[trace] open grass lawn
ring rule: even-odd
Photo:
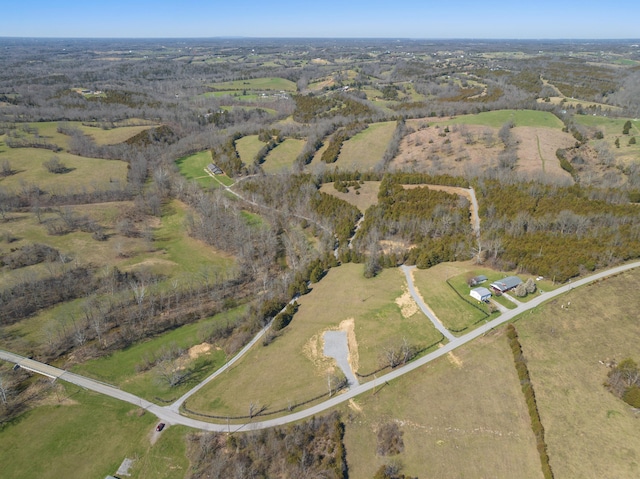
[[[205,92],[202,96],[209,97],[220,98],[227,97],[231,97],[235,100],[250,101],[255,101],[259,99],[259,95],[254,93],[242,94],[237,91],[239,90],[230,90],[226,91]]]
[[[104,129],[97,127],[92,127],[74,123],[73,125],[78,127],[82,131],[89,136],[93,138],[94,142],[99,145],[112,145],[121,143],[138,134],[151,128],[161,126],[157,124],[136,126],[125,126],[108,129]]]
[[[350,346],[352,365],[363,374],[379,368],[379,356],[384,348],[400,342],[404,338],[417,347],[427,347],[442,338],[425,316],[418,312],[411,312],[405,318],[395,301],[403,295],[404,277],[398,269],[385,270],[377,278],[367,280],[363,278],[363,265],[347,264],[330,270],[325,278],[313,286],[313,291],[299,299],[300,307],[293,320],[269,346],[258,344],[230,371],[205,387],[187,402],[189,410],[216,415],[247,415],[251,403],[267,406],[269,410],[277,410],[327,392],[327,372],[333,369],[335,363],[322,355],[322,335],[326,330],[338,328],[343,321],[353,319],[355,334]]]
[[[154,259],[168,266],[170,262],[173,266],[166,271],[161,267],[162,271],[157,271],[171,276],[198,273],[206,270],[223,274],[231,271],[235,264],[234,257],[219,251],[199,240],[195,239],[188,235],[185,226],[187,210],[186,205],[178,200],[174,200],[164,208],[161,226],[154,231],[154,246],[157,250],[151,259],[152,263]]]
[[[130,126],[123,122],[120,126],[108,129],[104,129],[98,126],[88,126],[82,122],[76,121],[60,122],[56,121],[44,122],[34,122],[28,123],[29,127],[37,129],[38,137],[46,142],[55,144],[64,149],[68,149],[69,141],[70,137],[57,131],[59,125],[64,124],[81,131],[92,138],[95,143],[99,145],[108,145],[121,143],[141,132],[160,125],[143,120],[137,120],[133,119],[130,121],[138,124]],[[32,134],[24,137],[33,138]]]
[[[160,437],[156,443],[146,450],[145,454],[141,456],[133,465],[130,471],[133,479],[145,479],[149,478],[158,479],[184,479],[189,469],[189,462],[187,458],[187,445],[186,436],[194,430],[183,426],[168,426],[161,432]]]
[[[213,346],[207,351],[190,359],[184,358],[184,366],[194,368],[194,373],[184,384],[171,388],[159,379],[156,367],[139,374],[135,367],[144,363],[147,358],[152,357],[163,350],[174,346],[186,350],[202,343],[202,340],[215,325],[228,322],[232,323],[246,311],[244,306],[197,322],[183,326],[159,336],[114,353],[108,356],[76,365],[72,368],[74,372],[112,384],[148,400],[157,402],[158,397],[166,401],[178,398],[225,363],[226,358],[224,352]]]
[[[395,130],[396,122],[391,121],[389,122],[375,123],[368,126],[368,128],[354,136],[344,143],[341,149],[337,164],[343,167],[355,167],[361,170],[368,170],[373,168],[381,161]]]
[[[619,118],[598,116],[586,115],[575,115],[574,118],[577,123],[585,126],[597,128],[603,131],[604,135],[615,135],[623,137],[622,133],[625,122],[631,120],[632,127],[630,131],[629,137],[636,135],[640,135],[640,122],[636,120],[628,118]]]
[[[487,287],[490,282],[503,277],[503,274],[480,268],[470,262],[459,262],[457,263],[443,263],[431,268],[422,270],[418,269],[413,270],[414,283],[426,303],[445,326],[454,332],[465,330],[489,317],[480,310],[460,297],[468,298],[472,303],[476,301],[469,296],[470,289],[466,283],[467,276],[472,277],[483,273],[490,278],[483,286]],[[488,313],[486,306],[482,303],[479,307]],[[446,279],[449,279],[456,290],[447,284]],[[457,290],[460,295],[456,294]]]
[[[265,90],[270,90],[296,92],[296,83],[282,78],[272,77],[268,78],[259,78],[216,83],[210,86],[218,90],[256,90],[260,91]]]
[[[0,143],[0,162],[8,160],[12,168],[16,173],[10,176],[0,179],[0,186],[8,190],[18,190],[22,183],[36,184],[45,191],[59,193],[78,191],[85,187],[87,191],[100,190],[105,190],[117,185],[122,186],[126,185],[127,171],[127,163],[116,160],[107,160],[82,157],[63,152],[55,153],[49,150],[34,148],[10,148]],[[50,160],[55,155],[69,171],[62,174],[51,173],[43,166],[43,162]]]
[[[265,143],[259,140],[257,135],[250,135],[243,137],[236,141],[236,149],[241,159],[245,164],[250,165],[254,163],[254,159],[256,155],[265,145]]]
[[[591,143],[596,143],[601,141],[605,141],[618,160],[622,161],[623,163],[636,162],[640,156],[640,121],[634,119],[622,118],[611,118],[599,116],[577,115],[575,117],[577,122],[583,125],[600,130],[604,133],[604,140],[592,140]],[[628,135],[622,134],[624,125],[629,119],[631,122],[631,128]],[[636,140],[636,145],[629,145],[629,141],[634,136]],[[619,141],[619,148],[614,145],[617,138]]]
[[[196,180],[202,187],[217,187],[218,183],[205,172],[204,170],[208,164],[212,163],[212,157],[209,150],[205,150],[176,160],[176,164],[181,175],[182,175],[189,180]]]
[[[130,404],[112,399],[71,385],[58,386],[60,393],[50,393],[47,403],[23,415],[0,429],[0,460],[2,477],[16,479],[102,478],[109,474],[114,475],[125,457],[137,459],[131,472],[133,478],[183,478],[189,463],[184,455],[184,428],[169,428],[163,432],[155,445],[151,445],[149,437],[157,422],[154,416],[147,413],[139,415],[139,410]],[[64,399],[62,403],[58,403],[58,398]]]
[[[304,140],[289,138],[284,141],[271,151],[270,151],[262,165],[263,170],[268,173],[277,173],[286,170],[290,170],[297,157],[301,152],[305,142]]]
[[[556,116],[548,112],[533,110],[496,110],[498,111],[484,112],[477,114],[459,116],[448,120],[438,120],[430,122],[441,124],[473,124],[499,128],[508,121],[512,120],[516,126],[528,127],[546,127],[558,129],[562,129],[564,125]]]
[[[358,397],[347,406],[342,407],[346,427],[345,440],[350,479],[370,479],[381,465],[396,461],[403,465],[402,473],[412,477],[429,478],[451,478],[542,479],[541,467],[527,410],[506,338],[502,332],[493,332],[387,385],[383,383],[377,393],[369,392]],[[398,455],[384,457],[377,454],[376,432],[381,425],[390,422],[397,423],[402,433],[404,451]]]
[[[640,271],[635,270],[592,285],[576,289],[526,314],[516,323],[534,388],[545,434],[551,466],[557,479],[569,478],[598,479],[606,477],[625,478],[636,478],[640,476],[640,436],[638,432],[638,414],[622,401],[610,394],[603,385],[609,369],[598,362],[610,359],[620,361],[629,357],[640,363],[638,310],[640,312]]]
[[[336,190],[333,183],[323,184],[319,191],[338,197],[357,207],[363,213],[371,206],[377,204],[378,200],[377,196],[379,190],[380,182],[372,181],[367,181],[360,185],[359,190],[349,186],[349,193],[343,193]]]

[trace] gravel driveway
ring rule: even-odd
[[[347,334],[345,331],[328,331],[324,333],[324,355],[335,359],[338,365],[342,370],[348,382],[350,387],[359,385],[359,383],[352,371],[348,360],[349,354]]]

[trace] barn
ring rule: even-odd
[[[479,288],[475,288],[470,291],[470,296],[479,301],[483,302],[487,301],[491,298],[492,294],[490,290],[484,287],[477,287]]]
[[[514,288],[523,282],[519,277],[515,276],[510,276],[494,282],[490,284],[491,288],[500,293],[506,292]]]

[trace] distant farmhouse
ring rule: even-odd
[[[495,291],[499,293],[503,293],[509,291],[517,286],[522,283],[522,280],[516,276],[510,276],[494,282],[489,285]]]
[[[490,290],[484,287],[477,287],[479,288],[472,289],[470,292],[470,296],[479,301],[485,302],[489,300],[491,298],[492,294]]]
[[[224,174],[224,172],[216,165],[212,163],[207,166],[207,169],[211,174],[216,175]]]

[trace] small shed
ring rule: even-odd
[[[477,287],[479,288],[475,288],[470,291],[470,296],[479,301],[483,302],[487,301],[491,298],[492,294],[490,290],[484,287]]]
[[[223,171],[216,165],[212,163],[208,165],[207,168],[212,174],[216,175],[223,174]]]
[[[501,293],[503,293],[512,289],[522,283],[522,281],[519,277],[515,276],[510,276],[494,282],[490,286],[495,290]]]
[[[469,284],[472,286],[476,286],[474,285],[480,284],[488,280],[487,276],[483,275],[480,275],[473,278],[469,281]]]

